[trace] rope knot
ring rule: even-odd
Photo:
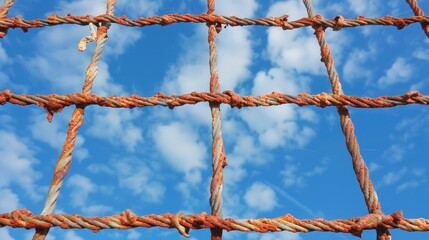
[[[190,237],[189,232],[190,229],[189,228],[184,226],[180,224],[180,221],[184,214],[181,211],[173,216],[171,224],[172,224],[172,227],[176,228],[181,235],[187,237],[185,238],[189,238]]]
[[[238,94],[237,94],[231,90],[227,90],[222,93],[230,97],[230,105],[233,109],[233,107],[238,107],[236,108],[241,109],[243,107],[243,103],[241,101],[242,99],[240,95]]]
[[[289,30],[293,29],[293,26],[292,25],[288,23],[288,19],[289,15],[284,15],[280,17],[281,25],[283,30]]]
[[[394,25],[396,26],[398,30],[400,30],[407,26],[408,24],[402,19],[397,18],[389,16],[384,17],[385,19],[385,20],[389,21]]]
[[[122,212],[121,212],[119,221],[120,219],[121,224],[129,226],[135,226],[135,222],[136,222],[138,218],[130,209],[127,209]]]
[[[10,89],[8,89],[2,92],[0,92],[0,104],[3,105],[8,101],[10,100],[12,94]]]
[[[48,21],[55,21],[59,18],[58,15],[54,14],[51,14],[47,17]]]
[[[30,223],[29,223],[23,218],[28,217],[32,217],[33,215],[29,210],[25,209],[18,209],[11,212],[11,219],[10,223],[12,227],[20,227],[31,228]]]
[[[357,237],[362,237],[362,233],[364,229],[373,228],[375,228],[381,223],[382,219],[382,215],[380,214],[369,214],[365,216],[358,219],[358,220],[355,224],[351,226],[350,231],[351,234]]]
[[[323,108],[327,106],[330,106],[331,104],[329,100],[328,101],[329,95],[324,92],[323,92],[319,94],[317,98],[318,102],[318,106]]]
[[[417,90],[412,90],[414,91],[407,92],[407,93],[403,95],[403,100],[408,103],[412,103],[416,102],[411,98],[419,97],[423,97],[422,96]]]
[[[202,212],[201,214],[197,215],[194,222],[193,221],[193,226],[197,228],[198,228],[205,223],[208,215],[206,212]]]
[[[336,22],[333,28],[334,31],[339,31],[345,24],[344,17],[340,15],[336,17],[335,20]]]
[[[28,28],[24,26],[24,22],[22,17],[20,16],[14,18],[14,23],[15,27],[17,27],[21,28],[23,32],[28,32]]]

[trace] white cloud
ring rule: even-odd
[[[274,191],[271,187],[259,182],[256,182],[251,185],[247,190],[244,196],[244,199],[246,203],[250,208],[254,210],[263,212],[264,211],[269,211],[273,210],[276,206],[277,204],[277,200],[276,195]]]
[[[299,77],[292,73],[280,68],[271,68],[268,72],[262,71],[258,72],[255,77],[252,89],[252,94],[256,95],[260,95],[267,94],[273,92],[277,92],[284,93],[292,95],[296,95],[305,88],[310,79],[302,77]]]
[[[113,210],[112,207],[104,205],[98,204],[93,205],[85,206],[81,207],[83,213],[87,214],[85,215],[96,216],[103,215],[108,212],[110,212]]]
[[[84,207],[88,205],[88,195],[97,191],[97,186],[88,178],[84,176],[77,174],[70,176],[67,180],[66,186],[71,188],[71,191],[69,195],[71,205],[75,207]]]
[[[0,62],[3,66],[3,64],[8,64],[6,63],[10,62],[10,59],[4,48],[2,44],[0,44]]]
[[[299,29],[291,31],[286,31],[279,28],[270,28],[267,30],[268,36],[268,53],[271,62],[277,66],[281,66],[291,70],[295,70],[301,73],[321,74],[324,73],[324,67],[320,60],[320,49],[316,39],[313,34],[314,30],[310,28]],[[289,20],[299,19],[307,15],[305,7],[301,1],[293,0],[294,1],[278,2],[272,4],[268,12],[268,16],[279,16],[284,15],[285,8],[288,10]]]
[[[421,185],[423,182],[416,180],[412,179],[414,180],[407,181],[401,184],[400,183],[396,189],[397,192],[399,192],[413,188],[415,188]]]
[[[131,159],[121,159],[121,161],[114,161],[111,163],[112,169],[116,170],[111,174],[118,177],[120,187],[125,188],[132,190],[133,194],[141,196],[142,200],[148,202],[160,202],[164,194],[166,189],[162,183],[157,180],[157,175],[155,171],[151,169],[145,164],[134,159],[130,158]],[[129,162],[132,161],[132,164]]]
[[[141,194],[143,199],[150,202],[156,202],[160,200],[163,196],[165,192],[165,187],[159,182],[155,181],[151,181],[149,171],[149,169],[145,168],[141,168],[136,172],[123,178],[120,182],[120,186],[132,189],[134,194]]]
[[[370,162],[368,166],[369,172],[371,173],[377,171],[380,167],[380,165],[373,162]]]
[[[304,180],[302,176],[298,176],[297,172],[298,168],[296,165],[288,164],[281,172],[282,176],[284,177],[283,181],[285,186],[287,187],[296,186],[301,186],[304,184]]]
[[[413,56],[418,59],[425,60],[429,61],[429,51],[428,49],[424,49],[421,48],[417,49],[413,52]]]
[[[186,179],[194,183],[200,182],[200,178],[195,178],[195,174],[201,170],[206,168],[205,160],[208,155],[207,152],[207,148],[193,129],[189,126],[183,123],[177,122],[173,122],[165,125],[158,125],[154,127],[153,136],[155,142],[155,146],[170,166],[171,166],[176,170],[186,174]]]
[[[0,239],[5,240],[15,240],[9,233],[8,228],[0,228]]]
[[[306,126],[300,126],[296,121],[298,118],[296,107],[291,105],[280,106],[265,108],[246,109],[242,110],[241,118],[246,122],[251,130],[256,131],[259,135],[259,143],[268,148],[274,148],[282,146],[297,146],[301,147],[307,144],[315,135],[315,131]]]
[[[309,178],[316,176],[322,175],[326,171],[327,167],[327,159],[322,159],[321,163],[315,166],[308,170],[304,170],[299,168],[299,164],[295,163],[291,157],[287,157],[284,159],[288,160],[280,172],[283,178],[283,182],[286,187],[301,187],[305,186]]]
[[[411,178],[406,181],[402,183],[397,186],[396,191],[399,192],[413,188],[415,188],[421,185],[426,182],[425,175],[426,170],[423,168],[415,168],[410,170],[409,175],[412,175],[409,177]]]
[[[7,187],[12,184],[16,184],[23,188],[32,200],[40,200],[41,196],[35,183],[41,176],[42,174],[33,169],[34,165],[38,163],[34,156],[34,152],[30,149],[29,144],[20,137],[11,132],[0,130],[0,139],[7,144],[0,145],[0,166],[0,187]]]
[[[365,66],[369,59],[373,59],[376,53],[376,49],[370,46],[368,50],[360,49],[355,49],[349,54],[345,63],[343,69],[344,80],[350,83],[358,79],[363,79],[368,80],[372,75],[371,68],[367,65]]]
[[[66,183],[66,188],[70,189],[69,194],[69,202],[71,206],[79,208],[82,213],[86,215],[92,215],[92,216],[104,214],[112,210],[111,206],[107,206],[102,204],[93,204],[91,199],[89,198],[90,194],[98,192],[105,192],[101,188],[103,186],[96,185],[90,178],[83,176],[79,174],[74,174],[67,178]]]
[[[294,233],[286,231],[282,231],[284,232],[280,232],[257,234],[251,234],[254,236],[250,236],[249,235],[248,240],[291,240],[301,240],[300,233]]]
[[[405,166],[398,171],[391,171],[384,175],[379,186],[380,187],[384,186],[388,186],[396,183],[408,173],[408,170]]]
[[[387,159],[389,162],[393,163],[397,162],[402,161],[407,149],[408,148],[404,145],[400,144],[392,144],[388,149],[383,152],[383,158]]]
[[[66,230],[68,231],[63,231],[65,232],[64,236],[64,240],[84,240],[84,239],[76,234],[75,231],[71,230]]]
[[[114,175],[115,173],[115,172],[111,167],[104,164],[98,164],[94,163],[89,165],[87,169],[92,173],[101,173],[109,175]]]
[[[71,115],[72,109],[65,109],[62,113],[54,115],[53,121],[49,123],[46,118],[47,117],[46,113],[40,113],[34,112],[30,118],[31,120],[30,124],[29,129],[34,139],[45,143],[52,147],[60,152],[62,148],[66,138],[66,133],[68,128],[67,124]],[[74,155],[78,160],[82,160],[88,157],[89,153],[87,149],[84,147],[85,140],[81,133],[76,138],[75,146]]]
[[[102,0],[94,0],[90,2],[82,0],[81,0],[71,2],[65,1],[59,1],[57,9],[60,11],[70,13],[76,15],[93,15],[104,14],[106,11],[106,2]]]
[[[129,230],[128,231],[127,239],[131,240],[135,240],[140,239],[141,235],[139,232],[133,229]]]
[[[377,1],[359,0],[348,0],[348,2],[349,10],[357,14],[357,15],[361,15],[369,17],[375,17],[379,16],[379,12],[380,12],[379,8],[379,4]]]
[[[116,16],[117,15],[122,11],[128,15],[129,16],[134,18],[137,17],[147,17],[156,14],[156,13],[160,8],[162,6],[162,2],[154,0],[144,0],[140,1],[130,0],[122,0],[117,2],[116,7],[117,11],[115,11]]]
[[[0,194],[1,198],[0,205],[0,213],[10,212],[14,210],[18,209],[18,208],[20,204],[18,195],[15,194],[11,189],[7,188],[0,188]],[[0,239],[4,239],[1,237],[0,237]],[[1,236],[1,232],[0,235]]]
[[[318,123],[319,119],[319,118],[316,112],[313,110],[309,108],[300,108],[298,112],[300,120],[301,119],[309,122]]]
[[[222,15],[231,16],[235,15],[243,17],[253,17],[255,13],[259,6],[256,0],[237,0],[233,2],[232,2],[228,0],[217,0],[216,5],[216,11],[217,13]]]
[[[113,144],[122,144],[129,152],[134,152],[137,146],[143,142],[143,134],[142,129],[135,125],[132,121],[138,118],[141,112],[137,110],[121,109],[116,109],[104,108],[102,109],[97,109],[95,112],[93,121],[88,130],[88,134],[93,137],[108,141]]]
[[[409,81],[413,73],[413,66],[409,63],[407,63],[405,59],[401,57],[398,57],[389,69],[387,70],[385,75],[381,77],[378,81],[378,83],[380,87],[384,88],[397,83],[404,83]]]

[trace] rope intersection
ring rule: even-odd
[[[342,15],[337,16],[333,19],[324,19],[319,14],[312,17],[306,17],[288,22],[288,15],[275,17],[255,18],[242,18],[234,16],[227,16],[203,13],[198,15],[188,14],[170,14],[159,16],[154,16],[145,18],[141,17],[137,19],[130,19],[126,16],[117,17],[112,15],[106,14],[95,16],[75,16],[70,14],[65,16],[61,16],[54,14],[50,15],[45,19],[40,19],[28,20],[21,17],[5,18],[0,18],[0,28],[6,29],[13,28],[20,28],[25,32],[32,28],[39,28],[64,24],[74,24],[81,25],[111,23],[131,27],[143,27],[155,25],[165,26],[177,23],[204,23],[218,25],[233,26],[252,26],[250,25],[260,26],[281,27],[285,30],[290,30],[305,27],[316,27],[331,28],[334,30],[339,30],[343,28],[359,27],[371,25],[392,26],[402,29],[410,24],[419,23],[426,26],[429,22],[429,17],[422,15],[400,18],[388,16],[377,18],[368,18],[361,16],[354,19],[345,19]]]
[[[266,218],[240,220],[229,218],[222,218],[205,213],[186,215],[182,213],[173,214],[169,213],[158,215],[153,214],[144,216],[137,216],[131,210],[126,210],[118,215],[99,217],[87,217],[76,214],[52,214],[35,216],[29,211],[25,209],[19,209],[10,213],[0,214],[0,227],[8,226],[16,228],[44,228],[59,227],[64,229],[68,229],[72,228],[79,229],[85,228],[97,232],[104,229],[129,229],[139,227],[149,228],[153,227],[172,228],[176,228],[182,236],[189,237],[190,229],[218,228],[229,231],[258,232],[262,233],[269,232],[287,231],[294,232],[310,232],[314,231],[350,233],[359,237],[364,230],[383,228],[394,229],[399,229],[407,231],[429,231],[429,220],[421,218],[415,219],[404,218],[401,211],[389,215],[379,214],[370,214],[363,216],[349,219],[327,220],[319,218],[308,220],[301,220],[296,218],[289,214],[275,218],[270,219]]]
[[[25,209],[20,209],[7,213],[0,214],[0,227],[36,229],[33,240],[44,240],[52,227],[68,228],[86,228],[96,232],[103,229],[127,229],[139,227],[152,227],[175,228],[182,235],[188,238],[190,229],[210,228],[213,240],[222,240],[222,231],[265,232],[288,231],[293,232],[327,231],[348,233],[360,237],[364,230],[376,229],[378,240],[391,240],[389,229],[401,229],[407,231],[429,231],[429,220],[424,218],[414,219],[404,218],[401,211],[386,216],[381,210],[381,206],[364,160],[361,154],[348,107],[365,108],[385,108],[411,104],[429,105],[429,95],[423,95],[417,91],[412,91],[396,96],[364,97],[346,95],[343,91],[332,54],[324,35],[326,29],[331,28],[336,31],[346,28],[372,25],[391,26],[401,29],[417,22],[429,38],[429,17],[424,15],[416,0],[406,0],[415,16],[401,18],[389,16],[374,18],[358,17],[354,19],[345,19],[341,14],[332,19],[324,19],[321,15],[315,14],[311,0],[302,0],[309,16],[289,22],[288,15],[275,17],[253,18],[244,18],[215,14],[215,0],[207,0],[207,13],[197,14],[170,14],[132,19],[125,16],[118,17],[114,15],[115,0],[107,0],[106,13],[96,16],[74,16],[70,14],[63,16],[52,14],[45,19],[28,20],[21,17],[8,17],[8,12],[16,0],[5,0],[0,10],[0,38],[5,37],[9,29],[20,28],[25,32],[31,29],[67,24],[82,25],[89,25],[91,34],[82,38],[78,45],[79,51],[84,51],[88,43],[95,42],[95,48],[88,66],[81,93],[39,95],[41,94],[16,94],[9,90],[0,91],[0,105],[8,103],[22,106],[36,105],[45,109],[48,114],[48,121],[52,121],[54,113],[61,112],[64,107],[75,106],[61,153],[57,160],[47,198],[43,210],[39,216]],[[53,214],[63,182],[70,168],[77,134],[84,121],[85,107],[92,105],[114,108],[129,108],[155,106],[159,105],[171,108],[208,101],[211,110],[212,122],[212,174],[210,186],[210,200],[211,214],[204,213],[188,215],[182,213],[140,216],[135,215],[132,211],[126,210],[118,215],[99,217],[88,217],[75,214]],[[303,220],[297,219],[290,214],[270,219],[266,218],[242,220],[223,218],[223,205],[222,192],[224,181],[223,169],[228,165],[222,135],[220,104],[227,104],[236,108],[270,106],[289,104],[301,106],[336,107],[341,127],[354,171],[368,210],[368,215],[348,219],[328,220],[321,219]],[[194,92],[182,95],[165,96],[162,92],[148,98],[136,95],[126,96],[101,96],[92,94],[92,88],[103,49],[108,39],[108,31],[111,23],[129,27],[143,27],[155,25],[165,26],[177,23],[206,23],[208,31],[209,67],[210,71],[209,92]],[[259,96],[242,96],[230,90],[220,92],[217,57],[216,38],[224,26],[231,26],[253,26],[280,27],[284,30],[292,30],[304,27],[313,27],[320,49],[321,59],[325,66],[333,93],[321,93],[312,95],[306,92],[294,96],[275,92]]]

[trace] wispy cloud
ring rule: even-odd
[[[380,15],[380,2],[376,1],[356,0],[348,0],[348,2],[349,10],[353,12],[359,16],[376,17]]]
[[[0,130],[0,137],[6,144],[0,145],[0,166],[0,187],[8,187],[15,184],[23,188],[32,200],[41,200],[41,195],[35,182],[41,178],[42,174],[34,169],[34,166],[40,162],[34,156],[35,152],[29,147],[28,142],[21,137],[17,136],[14,132],[11,132]]]
[[[188,125],[180,122],[174,122],[164,125],[158,125],[154,127],[153,136],[156,147],[169,165],[179,172],[184,173],[187,182],[196,184],[201,181],[201,176],[200,171],[206,168],[205,159],[208,154],[207,148],[196,132]]]
[[[402,167],[402,168],[398,170],[390,171],[384,175],[380,182],[375,186],[378,188],[393,186],[396,190],[397,193],[404,191],[409,189],[418,187],[426,181],[425,174],[424,174],[426,170],[423,168],[416,168],[410,169],[406,167]]]
[[[10,212],[18,208],[20,204],[20,201],[18,195],[13,192],[10,188],[0,188],[0,194],[2,202],[1,200],[0,203],[0,213]],[[0,237],[0,239],[4,239],[2,238]],[[1,232],[0,235],[1,237]]]
[[[388,70],[387,70],[385,75],[381,77],[378,81],[378,83],[381,88],[385,88],[398,83],[404,83],[409,81],[413,73],[414,68],[412,64],[407,62],[403,57],[398,57]]]
[[[418,59],[429,61],[429,50],[427,49],[420,48],[416,49],[413,53],[413,56]]]
[[[285,231],[283,232],[279,232],[269,233],[271,232],[260,234],[262,233],[248,233],[247,236],[247,240],[276,240],[280,239],[285,240],[302,240],[301,235],[301,233],[294,233]]]
[[[30,122],[28,130],[31,132],[33,139],[47,144],[58,151],[59,154],[63,146],[64,142],[66,138],[67,126],[67,122],[71,115],[71,109],[65,109],[62,114],[58,114],[54,116],[53,120],[50,124],[46,118],[46,113],[39,113],[34,111],[30,117]],[[89,153],[88,149],[84,147],[85,139],[81,134],[76,137],[74,156],[79,160],[82,160],[88,157]]]
[[[299,208],[305,212],[311,217],[316,218],[321,217],[319,213],[314,212],[311,208],[308,207],[297,199],[293,197],[293,196],[289,194],[284,190],[276,186],[270,184],[270,185],[281,197],[285,198],[291,203]]]
[[[362,79],[367,80],[373,76],[373,71],[367,62],[374,59],[377,53],[376,48],[370,45],[368,49],[354,49],[348,56],[343,68],[344,81],[351,83],[358,79]]]
[[[65,231],[64,236],[64,240],[85,240],[74,232],[76,231],[71,230],[67,231]]]
[[[9,229],[7,228],[0,228],[0,239],[5,240],[15,240],[9,233]]]
[[[244,200],[246,204],[250,209],[255,211],[258,212],[264,212],[273,210],[276,207],[277,203],[276,193],[274,191],[271,187],[260,182],[255,182],[247,189],[245,194],[244,196]]]
[[[137,146],[143,143],[143,130],[133,122],[141,116],[141,110],[117,109],[98,109],[94,115],[92,123],[87,132],[91,136],[102,140],[106,140],[115,145],[121,145],[130,152],[134,152]]]
[[[91,179],[85,176],[78,174],[74,174],[67,178],[65,186],[70,190],[68,198],[72,201],[69,202],[71,206],[79,209],[83,214],[92,215],[97,215],[104,214],[112,210],[111,207],[96,203],[94,198],[89,196],[102,191],[99,186],[94,183]]]

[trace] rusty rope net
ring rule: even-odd
[[[188,237],[190,229],[210,228],[213,240],[222,240],[222,231],[263,232],[287,231],[298,232],[324,231],[349,233],[355,236],[360,236],[364,230],[376,229],[378,240],[391,240],[389,229],[401,229],[407,231],[429,231],[429,220],[421,218],[417,219],[404,218],[401,211],[388,215],[383,213],[364,160],[361,155],[348,107],[367,108],[384,108],[410,104],[429,104],[429,96],[413,91],[398,96],[364,97],[346,95],[342,89],[331,52],[324,35],[327,27],[337,31],[343,28],[371,25],[394,26],[400,29],[414,23],[419,23],[425,33],[429,38],[429,19],[419,7],[416,0],[406,0],[416,16],[400,18],[393,17],[369,18],[361,16],[355,19],[345,19],[342,15],[330,20],[315,14],[310,0],[302,0],[309,16],[289,22],[287,15],[262,18],[242,18],[234,16],[215,15],[215,0],[207,0],[207,13],[198,15],[184,14],[172,14],[134,19],[130,19],[126,16],[118,17],[114,15],[115,0],[108,0],[105,14],[97,16],[50,15],[47,19],[26,20],[20,17],[7,17],[8,11],[16,0],[5,0],[0,10],[0,38],[6,37],[8,29],[20,28],[24,31],[34,28],[46,27],[64,24],[89,25],[91,29],[91,36],[84,37],[79,44],[79,49],[84,51],[86,43],[95,41],[95,48],[91,60],[87,68],[85,81],[81,93],[40,95],[16,94],[9,90],[0,91],[0,104],[36,105],[45,109],[51,122],[53,114],[59,112],[65,107],[74,105],[75,109],[70,120],[66,138],[60,155],[57,161],[43,211],[38,216],[25,209],[18,209],[8,213],[0,214],[0,227],[29,228],[36,229],[33,240],[44,240],[51,227],[59,227],[64,229],[75,228],[86,228],[96,232],[103,229],[127,229],[139,227],[152,227],[175,228],[182,235]],[[212,175],[210,187],[210,200],[211,214],[203,213],[189,215],[168,213],[157,215],[137,216],[129,210],[124,211],[118,215],[99,217],[87,217],[75,214],[53,214],[63,181],[70,168],[77,134],[84,120],[85,107],[91,105],[114,108],[123,108],[146,107],[159,105],[171,108],[208,101],[211,110],[212,120]],[[222,190],[224,182],[223,169],[228,165],[222,136],[220,104],[225,104],[239,108],[294,104],[299,106],[312,105],[319,107],[336,106],[339,115],[341,127],[357,179],[368,209],[368,215],[349,219],[327,220],[322,219],[300,220],[289,214],[270,219],[265,218],[240,220],[222,217]],[[144,27],[152,25],[167,25],[184,22],[195,23],[206,23],[208,28],[209,62],[210,73],[209,92],[194,92],[182,95],[165,96],[161,92],[152,97],[130,96],[102,96],[91,94],[94,79],[97,74],[99,60],[106,40],[110,24],[117,24],[130,27]],[[256,25],[281,28],[288,30],[305,27],[312,27],[320,47],[321,59],[325,65],[332,88],[332,93],[323,93],[312,95],[305,92],[295,96],[275,92],[260,96],[241,96],[231,90],[220,92],[217,62],[216,37],[224,26],[249,26]]]

